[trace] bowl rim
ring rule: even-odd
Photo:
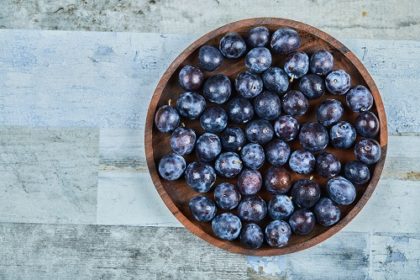
[[[368,201],[377,186],[385,161],[387,149],[388,136],[386,116],[385,110],[380,93],[372,77],[359,59],[343,44],[328,34],[314,27],[304,23],[284,18],[263,17],[245,19],[229,23],[211,31],[202,36],[189,45],[183,52],[176,57],[161,77],[149,103],[145,126],[144,140],[147,165],[154,185],[165,205],[184,227],[197,236],[215,246],[229,251],[233,253],[255,256],[270,256],[287,254],[303,250],[309,248],[322,242],[338,232],[352,220],[358,214]],[[381,146],[381,158],[376,164],[371,179],[362,196],[349,212],[336,224],[329,228],[324,232],[312,238],[301,243],[295,244],[280,248],[266,248],[263,250],[248,249],[234,244],[228,241],[221,240],[207,233],[187,218],[172,200],[161,183],[161,179],[157,172],[152,145],[153,139],[153,135],[152,131],[154,119],[154,113],[160,98],[169,80],[181,64],[197,49],[208,41],[223,34],[244,26],[254,27],[260,25],[274,25],[279,27],[290,27],[305,32],[309,33],[318,38],[327,42],[349,60],[357,70],[372,93],[375,103],[380,124],[379,142]]]

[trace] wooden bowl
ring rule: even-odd
[[[149,106],[145,129],[145,148],[148,167],[156,189],[166,205],[176,218],[189,230],[196,235],[217,247],[236,253],[263,256],[287,254],[305,249],[320,243],[335,234],[351,221],[359,212],[369,199],[377,184],[384,165],[387,147],[387,136],[386,115],[379,91],[370,75],[358,58],[344,45],[329,35],[311,26],[291,20],[275,18],[253,18],[228,24],[210,32],[198,39],[182,52],[171,64],[161,78],[156,88]],[[188,207],[188,203],[191,198],[198,194],[188,187],[183,178],[172,182],[161,179],[157,172],[157,166],[161,157],[170,152],[169,139],[170,135],[161,133],[155,128],[153,123],[154,115],[158,107],[167,103],[169,99],[175,101],[183,91],[178,84],[178,72],[185,64],[198,65],[198,49],[205,44],[217,45],[220,39],[226,32],[238,32],[245,36],[249,29],[261,25],[266,26],[272,32],[281,27],[291,27],[298,31],[302,40],[302,45],[299,50],[304,51],[310,54],[317,50],[327,49],[334,55],[334,69],[344,69],[352,76],[352,86],[360,84],[369,88],[373,95],[375,103],[371,110],[377,114],[380,122],[380,132],[377,138],[382,148],[382,155],[380,161],[370,169],[372,177],[368,184],[356,187],[357,191],[357,198],[352,205],[340,207],[343,216],[338,223],[328,228],[317,225],[312,233],[306,236],[298,236],[293,234],[288,245],[282,248],[272,248],[264,244],[262,248],[255,250],[244,248],[237,240],[232,242],[221,240],[214,236],[211,229],[211,223],[198,222],[193,219]],[[204,72],[206,78],[219,72],[228,75],[233,82],[238,73],[245,71],[244,58],[236,60],[225,60],[221,67],[212,72]],[[310,109],[304,116],[297,118],[300,123],[315,120],[314,108],[323,100],[331,95],[327,93],[322,98],[310,101]],[[340,150],[328,146],[327,151],[331,151],[344,163],[354,159],[353,149]],[[202,131],[197,120],[191,121],[182,119],[186,126],[194,128],[200,135]],[[357,115],[346,108],[343,119],[353,122]],[[273,65],[283,66],[284,55],[273,55]],[[325,179],[314,174],[314,179],[320,184],[322,194],[325,195]],[[302,178],[308,178],[308,176],[291,173],[293,181]],[[271,195],[263,189],[259,194],[267,200]],[[300,146],[295,140],[291,145],[292,151]],[[225,181],[235,182],[235,180],[226,180],[218,177],[216,184]],[[194,161],[195,155],[190,155],[185,158],[189,162]],[[344,102],[344,96],[333,97]],[[267,218],[261,223],[263,226],[269,222]],[[260,170],[263,175],[267,166],[265,166]],[[213,197],[212,191],[205,195]]]

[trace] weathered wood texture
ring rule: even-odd
[[[98,1],[38,0],[21,1],[17,0],[3,0],[0,12],[0,26],[4,28],[20,28],[80,30],[157,32],[190,34],[195,33],[204,33],[229,22],[250,17],[269,16],[289,18],[305,22],[318,27],[336,36],[345,36],[354,38],[397,39],[418,39],[420,25],[419,2],[408,0],[395,1],[391,0],[375,0],[365,1],[361,0],[339,1],[313,0],[298,0],[294,1],[280,0],[262,0],[258,1],[250,0],[235,1],[223,0],[206,1],[202,0],[192,3],[188,0],[141,0],[137,1],[119,0]]]

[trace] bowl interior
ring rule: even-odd
[[[181,222],[191,231],[216,246],[238,253],[242,253],[250,255],[277,255],[297,251],[315,245],[335,233],[351,220],[364,205],[375,188],[382,169],[386,151],[386,123],[384,110],[378,90],[369,74],[356,57],[343,45],[328,35],[314,28],[304,24],[292,21],[280,19],[251,19],[229,24],[207,34],[195,42],[182,53],[171,65],[162,78],[155,92],[149,108],[148,118],[146,126],[146,151],[149,168],[155,185],[162,198],[168,207]],[[300,236],[293,234],[287,246],[283,248],[272,248],[265,245],[257,250],[250,250],[242,247],[238,241],[229,242],[220,240],[214,237],[211,228],[211,223],[202,223],[194,220],[189,210],[188,205],[189,200],[198,194],[188,187],[183,178],[172,182],[162,180],[156,172],[156,168],[161,157],[170,152],[169,134],[163,134],[156,130],[153,124],[153,116],[157,108],[171,101],[174,103],[180,94],[185,91],[178,85],[178,72],[185,65],[198,65],[198,50],[201,45],[206,44],[217,46],[220,39],[226,32],[238,32],[245,37],[248,30],[253,27],[263,25],[269,28],[271,33],[280,27],[287,26],[295,28],[299,33],[302,39],[302,45],[299,50],[305,52],[309,55],[318,50],[325,49],[330,51],[334,57],[334,69],[343,69],[350,74],[352,87],[358,85],[363,85],[369,88],[374,96],[375,104],[371,110],[378,116],[381,124],[380,134],[377,138],[382,147],[382,159],[371,168],[372,179],[368,184],[357,186],[357,198],[353,204],[340,207],[342,214],[342,218],[339,223],[332,227],[328,228],[317,225],[312,233],[306,236]],[[333,96],[327,93],[321,98],[314,100],[310,100],[310,108],[305,115],[297,118],[301,124],[310,121],[316,121],[315,111],[318,104],[328,98],[339,99],[344,105],[345,113],[342,119],[353,122],[358,114],[350,111],[345,104],[345,96]],[[235,60],[225,60],[221,67],[212,72],[203,72],[206,78],[217,73],[222,73],[228,76],[233,83],[237,74],[246,70],[243,58]],[[329,145],[326,150],[337,156],[343,166],[347,162],[355,159],[352,149],[335,149]],[[203,133],[198,120],[193,121],[182,119],[185,125],[195,129],[198,135]],[[322,195],[326,195],[325,184],[327,180],[314,173],[312,178],[320,184]],[[273,54],[273,66],[283,67],[286,56]],[[313,175],[300,175],[291,171],[292,181],[302,178],[308,178]],[[258,194],[268,201],[272,195],[263,189]],[[236,179],[227,179],[218,177],[216,184],[223,182],[235,183]],[[292,151],[300,147],[298,140],[290,143]],[[195,161],[195,154],[185,156],[187,162]],[[265,164],[260,170],[263,175],[269,165]],[[264,226],[271,220],[267,218],[259,224]],[[297,89],[297,82],[291,84],[291,89]],[[204,194],[212,198],[214,192]],[[290,171],[287,163],[284,167]],[[224,212],[218,209],[218,213]]]

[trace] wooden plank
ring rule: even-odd
[[[197,36],[187,35],[169,35],[130,33],[111,33],[47,31],[22,31],[0,30],[0,75],[2,79],[0,84],[0,122],[4,125],[14,125],[35,127],[40,126],[122,128],[144,129],[144,119],[151,94],[160,76],[175,56]],[[419,72],[420,64],[419,54],[420,42],[410,41],[343,40],[361,59],[374,77],[382,93],[388,115],[390,134],[415,134],[420,132],[420,113],[416,106],[418,99],[417,90],[420,86]],[[78,50],[73,52],[67,50]]]
[[[1,127],[0,132],[0,198],[0,222],[55,223],[96,223],[96,203],[98,160],[98,144],[99,134],[97,129],[80,128],[44,129],[39,128]]]
[[[244,256],[231,254],[207,244],[182,228],[131,227],[76,225],[16,224],[2,223],[0,227],[0,279],[19,279],[23,280],[32,279],[42,280],[59,279],[174,279],[246,279],[246,260]]]
[[[257,2],[251,0],[233,1],[201,1],[199,5],[193,5],[187,0],[172,1],[168,0],[127,2],[114,0],[108,1],[81,1],[75,2],[42,0],[32,1],[17,1],[8,0],[4,1],[0,13],[0,26],[4,28],[82,30],[115,31],[164,32],[169,33],[203,33],[229,22],[236,20],[258,16],[269,16],[291,18],[305,22],[323,29],[336,35],[363,38],[404,39],[418,39],[420,20],[418,12],[419,6],[418,1],[402,0],[396,5],[394,0],[372,1],[354,0],[332,2],[319,0],[296,0],[292,2],[283,0],[274,1],[266,0],[261,0]]]

